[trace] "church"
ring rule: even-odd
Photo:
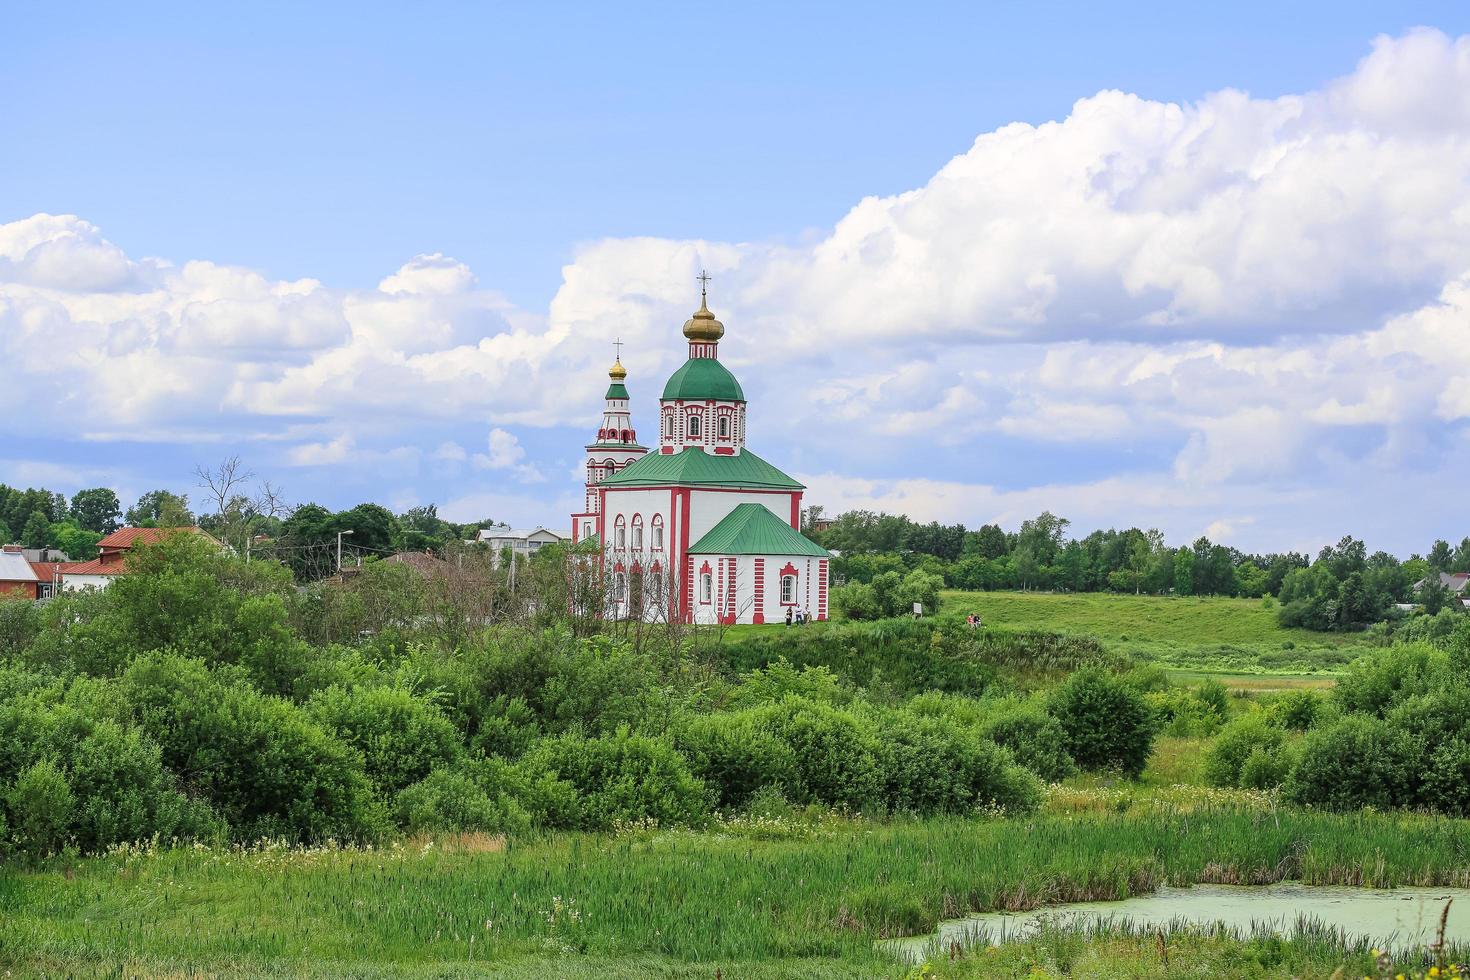
[[[584,510],[572,515],[572,541],[595,538],[600,542],[610,616],[714,624],[784,622],[788,612],[803,612],[809,619],[826,620],[828,612],[829,553],[799,533],[803,486],[745,447],[747,404],[740,384],[717,356],[725,326],[709,311],[703,282],[700,308],[683,326],[689,357],[666,381],[659,404],[659,437],[656,452],[638,442],[620,354],[610,370],[604,412],[595,440],[587,445]]]

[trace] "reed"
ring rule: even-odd
[[[782,964],[803,975],[900,975],[875,940],[931,931],[941,917],[1062,902],[1122,898],[1164,883],[1300,881],[1376,885],[1470,885],[1470,827],[1459,821],[1409,814],[1330,814],[1221,802],[1190,808],[1161,805],[1122,812],[1049,812],[1027,819],[946,819],[880,824],[858,819],[782,823],[752,836],[738,823],[703,832],[632,829],[612,835],[571,834],[508,842],[504,850],[425,841],[382,848],[122,848],[107,856],[0,874],[0,965],[17,973],[103,973],[120,963],[142,974],[360,973],[468,968],[473,963],[572,975],[770,975]]]

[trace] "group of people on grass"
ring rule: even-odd
[[[785,623],[787,627],[794,625],[804,625],[811,620],[808,613],[799,606],[788,606],[785,611]]]

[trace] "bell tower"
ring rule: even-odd
[[[599,486],[601,482],[647,452],[647,448],[639,444],[631,418],[629,396],[625,383],[627,372],[620,360],[621,341],[616,341],[617,354],[609,373],[610,383],[605,395],[604,411],[594,442],[586,445],[586,470],[584,511],[572,515],[572,541],[576,542],[597,534],[597,520],[599,512]]]

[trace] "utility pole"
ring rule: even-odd
[[[336,562],[338,574],[342,573],[342,538],[346,535],[351,535],[355,532],[351,529],[337,532],[337,549]]]

